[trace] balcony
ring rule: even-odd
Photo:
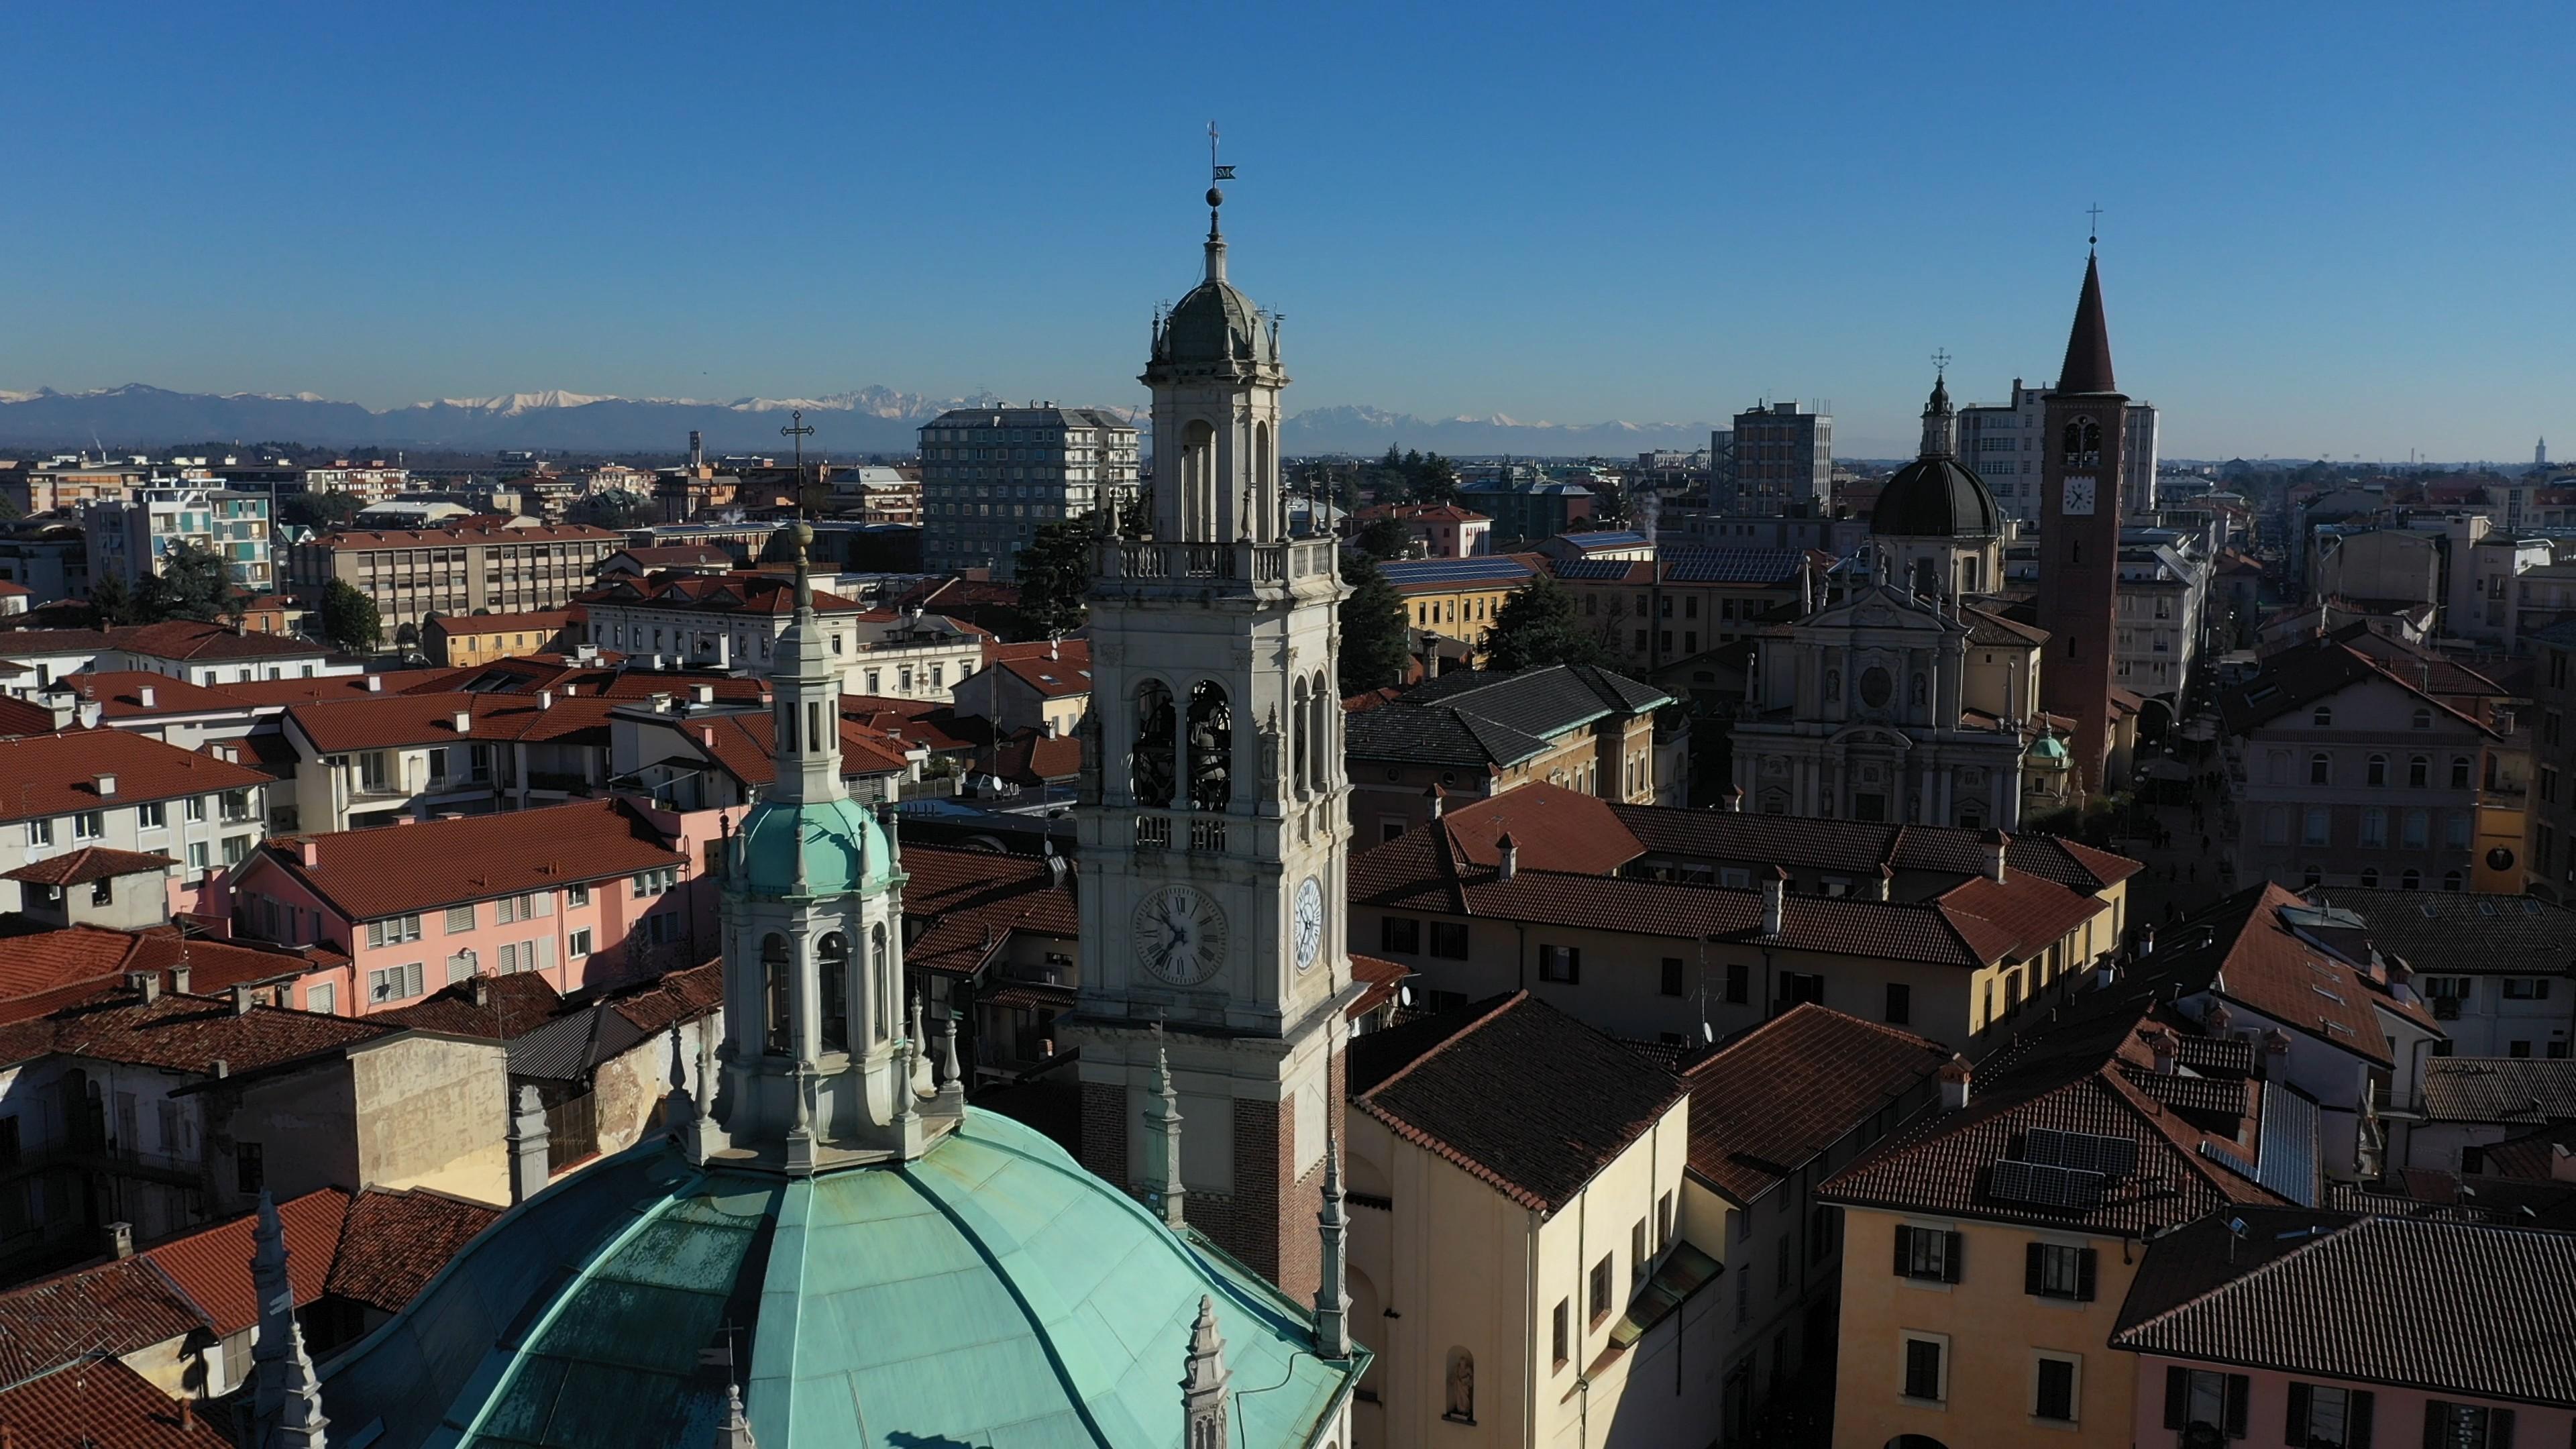
[[[1175,543],[1102,539],[1095,550],[1095,576],[1105,592],[1160,592],[1153,586],[1166,585],[1192,590],[1214,588],[1236,593],[1338,578],[1335,540],[1327,538],[1273,543],[1233,542]],[[1120,584],[1138,587],[1120,590]]]

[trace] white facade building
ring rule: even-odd
[[[2016,377],[2008,405],[1970,405],[1958,411],[1959,457],[1986,481],[2006,514],[2024,522],[2034,522],[2041,513],[2040,468],[2043,413],[2052,388],[2027,386]],[[2158,414],[2153,404],[2131,401],[2125,407],[2120,487],[2125,516],[2151,516],[2157,505]]]
[[[1088,516],[1105,502],[1132,497],[1137,480],[1138,434],[1135,427],[1108,410],[1048,407],[950,409],[921,429],[924,566],[937,573],[984,567],[998,580],[1013,577],[1017,555],[1041,524]]]

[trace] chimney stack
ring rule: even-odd
[[[381,693],[383,689],[383,679],[381,675],[371,674],[365,677],[365,690],[370,693]]]
[[[144,685],[138,688],[138,697],[140,706],[145,709],[154,708],[156,703],[156,691],[154,686]]]
[[[1426,807],[1426,815],[1429,820],[1439,820],[1443,816],[1445,804],[1445,793],[1439,785],[1435,783],[1425,788]]]
[[[554,702],[554,695],[551,689],[540,690],[537,699],[537,706],[540,711],[550,710]]]
[[[104,1225],[107,1255],[115,1259],[129,1259],[134,1254],[133,1227],[130,1222],[116,1221]]]
[[[161,977],[157,970],[135,970],[127,973],[127,985],[136,992],[142,1005],[150,1005],[157,1001],[161,993]]]
[[[1514,879],[1517,869],[1518,843],[1507,830],[1496,842],[1499,854],[1497,877],[1498,882],[1508,882]]]
[[[190,993],[192,978],[192,966],[183,960],[170,969],[170,990],[175,994],[184,995]]]
[[[2006,855],[2011,838],[1999,829],[1990,829],[1979,838],[1983,849],[1985,874],[1993,881],[2000,883],[2006,881]]]
[[[1869,883],[1867,899],[1884,903],[1892,898],[1892,878],[1894,873],[1892,867],[1882,864],[1875,879]]]
[[[308,837],[300,840],[296,843],[300,861],[307,868],[318,868],[318,840]]]
[[[1946,1113],[1962,1110],[1968,1104],[1973,1066],[1963,1054],[1955,1055],[1938,1069],[1941,1110]]]
[[[712,684],[706,683],[700,683],[694,686],[694,693],[695,701],[700,704],[712,704],[716,698]]]
[[[1771,876],[1763,882],[1763,933],[1768,936],[1778,936],[1783,932],[1785,921],[1785,900],[1789,876],[1785,869],[1774,865]]]
[[[115,797],[118,783],[117,776],[112,773],[100,773],[94,777],[94,790],[101,799],[111,799]]]
[[[2134,955],[2141,960],[2153,955],[2156,942],[2156,926],[2151,922],[2141,922],[2136,929],[2136,946]]]
[[[249,1015],[254,1003],[254,993],[252,987],[247,984],[236,984],[231,990],[232,1014],[237,1017]]]
[[[2160,1075],[2175,1075],[2178,1069],[2179,1041],[2171,1029],[2155,1028],[2150,1041],[2156,1072]]]
[[[471,709],[457,709],[452,716],[452,721],[454,732],[461,735],[471,733],[473,718]]]

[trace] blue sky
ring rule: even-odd
[[[17,5],[0,12],[11,221],[0,233],[0,387],[309,391],[373,404],[540,388],[707,397],[810,395],[862,386],[1134,402],[1150,307],[1193,282],[1209,117],[1224,127],[1236,281],[1286,317],[1292,410],[1335,404],[1582,421],[1722,417],[1762,395],[1830,399],[1845,442],[1909,442],[1935,347],[1954,353],[1954,391],[1981,401],[2055,371],[2082,266],[2086,206],[2102,205],[2105,285],[2121,382],[2165,408],[2167,453],[2527,458],[2534,434],[2576,436],[2565,355],[2576,295],[2570,8],[2227,5],[1576,7],[1499,2],[1470,6]]]

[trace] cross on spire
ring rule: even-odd
[[[2086,208],[2089,220],[2088,233],[2088,246],[2098,245],[2098,220],[2103,210],[2096,204]]]
[[[1936,348],[1930,359],[1936,363],[1936,372],[1945,376],[1947,362],[1952,360],[1952,355],[1942,348]]]

